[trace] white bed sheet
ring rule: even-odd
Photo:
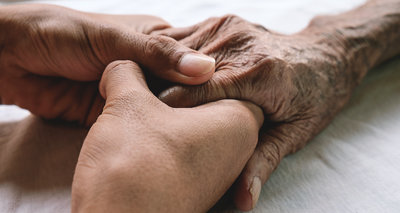
[[[339,114],[330,126],[301,151],[284,159],[262,190],[259,203],[253,212],[400,212],[400,57],[370,72],[362,84],[357,90],[346,109]],[[365,0],[339,0],[335,1],[323,0],[284,0],[276,1],[268,0],[226,1],[222,0],[188,1],[136,0],[93,1],[87,0],[52,1],[25,1],[30,2],[53,3],[87,11],[113,13],[153,14],[163,18],[175,26],[185,26],[197,23],[211,16],[219,16],[229,13],[236,14],[254,22],[258,22],[271,29],[286,33],[293,33],[303,28],[314,15],[324,13],[335,13],[350,9],[363,3]],[[35,192],[29,195],[30,206],[20,202],[21,208],[10,208],[10,205],[14,205],[8,195],[7,187],[0,182],[0,213],[12,209],[18,212],[51,212],[55,209],[63,209],[68,212],[69,191],[53,189],[48,200],[39,199],[40,204],[35,205]],[[12,106],[0,106],[0,121],[20,119],[29,113]],[[6,4],[11,1],[0,1],[0,4]]]

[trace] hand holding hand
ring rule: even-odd
[[[188,48],[170,38],[159,36],[147,35],[153,31],[170,27],[166,22],[158,18],[150,16],[109,15],[86,13],[56,6],[31,4],[0,7],[0,26],[2,30],[0,37],[0,103],[7,104],[16,104],[31,111],[35,114],[48,118],[62,118],[68,120],[75,120],[89,124],[93,122],[103,107],[103,101],[97,91],[97,82],[107,64],[118,59],[129,59],[134,60],[157,76],[170,81],[186,84],[197,84],[204,83],[212,76],[214,69],[214,60]]]
[[[106,102],[103,112],[91,128],[83,144],[75,173],[72,192],[72,211],[109,212],[206,212],[223,195],[240,173],[255,147],[259,129],[263,121],[262,110],[248,102],[233,100],[224,100],[210,103],[193,108],[178,109],[170,108],[155,97],[148,89],[140,68],[131,61],[118,61],[110,64],[106,69],[101,80],[99,89]]]
[[[308,30],[291,36],[283,35],[267,30],[261,26],[250,23],[238,17],[229,15],[221,18],[212,18],[194,26],[186,28],[171,28],[155,32],[156,33],[173,37],[186,46],[216,58],[216,72],[210,81],[203,85],[197,86],[176,86],[169,89],[160,95],[161,99],[172,107],[187,107],[227,98],[246,100],[262,107],[266,119],[258,146],[245,168],[238,183],[235,201],[238,208],[242,210],[250,210],[256,204],[262,185],[277,166],[284,156],[297,150],[326,126],[347,101],[355,84],[350,72],[346,72],[343,66],[341,55],[335,49],[327,48],[327,39]]]

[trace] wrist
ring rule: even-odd
[[[369,44],[358,42],[356,38],[352,38],[343,34],[340,28],[333,26],[332,27],[321,29],[321,31],[316,31],[314,35],[314,40],[312,46],[318,51],[318,55],[322,56],[322,65],[320,66],[330,67],[336,78],[343,78],[343,82],[348,84],[344,86],[351,90],[360,83],[368,71],[370,69],[374,66],[379,57],[375,51],[372,47],[367,47]],[[324,70],[327,68],[321,67],[318,69]]]

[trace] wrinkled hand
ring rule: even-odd
[[[314,34],[311,28],[300,33],[290,36],[277,34],[266,29],[261,26],[250,23],[238,17],[229,15],[221,18],[212,18],[194,26],[186,28],[173,28],[162,30],[155,33],[170,36],[178,40],[187,47],[197,50],[216,59],[216,72],[210,81],[200,86],[175,86],[164,92],[159,97],[170,106],[179,107],[186,107],[226,98],[239,99],[251,101],[262,108],[266,118],[258,146],[245,168],[238,183],[235,198],[235,203],[240,210],[249,210],[254,207],[259,195],[261,187],[284,156],[297,150],[302,147],[314,136],[323,129],[349,98],[351,89],[350,82],[351,78],[343,72],[338,61],[339,55],[326,45],[324,38]]]
[[[170,81],[188,84],[197,84],[205,82],[211,77],[214,70],[214,63],[213,59],[197,53],[167,37],[146,35],[153,31],[170,27],[166,22],[158,18],[149,16],[109,15],[86,13],[56,6],[32,4],[0,7],[0,26],[2,30],[0,37],[0,104],[15,104],[27,109],[35,114],[48,118],[60,118],[77,121],[88,124],[93,123],[105,103],[97,92],[98,82],[104,69],[108,63],[117,59],[129,59],[134,60],[157,76]]]
[[[91,128],[82,147],[75,173],[72,191],[72,212],[206,212],[224,193],[238,176],[254,150],[257,142],[259,129],[263,121],[263,116],[260,108],[248,102],[233,100],[223,100],[188,109],[178,109],[170,108],[155,97],[148,88],[140,69],[135,63],[128,61],[117,61],[110,64],[106,69],[101,80],[99,89],[106,102],[103,112]]]

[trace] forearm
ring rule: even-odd
[[[334,55],[338,56],[342,67],[346,72],[348,77],[352,83],[352,87],[358,84],[369,70],[382,62],[400,54],[400,0],[373,0],[368,2],[360,7],[348,12],[334,16],[323,16],[314,18],[307,29],[303,33],[311,33],[316,34],[319,39],[317,42],[325,47],[327,52],[335,52]]]

